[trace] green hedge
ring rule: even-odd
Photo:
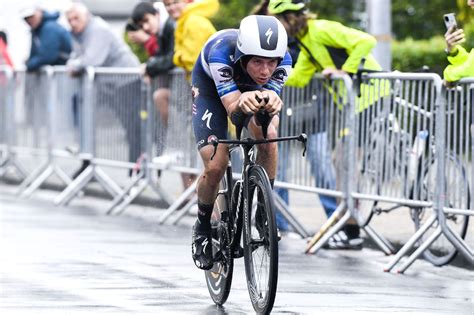
[[[396,41],[392,42],[392,69],[407,72],[418,70],[425,65],[429,67],[431,72],[435,72],[441,75],[444,69],[448,64],[444,50],[446,46],[444,34],[424,40],[416,40],[409,38],[402,41]],[[474,49],[474,22],[464,25],[464,32],[466,33],[467,41],[463,46],[467,48],[468,52],[472,46]]]
[[[443,70],[447,65],[447,59],[444,50],[446,46],[445,41],[443,36],[437,36],[427,40],[414,40],[410,38],[402,41],[394,41],[392,44],[392,67],[394,70],[398,70],[406,72],[412,72],[420,69],[425,65],[429,67],[431,72],[435,72],[441,75]]]

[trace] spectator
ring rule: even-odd
[[[167,74],[174,66],[173,62],[174,46],[174,39],[175,23],[169,16],[163,4],[159,3],[152,4],[148,2],[142,2],[135,7],[132,13],[132,20],[139,28],[139,30],[148,36],[156,39],[158,48],[145,65],[144,70],[145,74],[150,77]],[[163,77],[160,81],[161,86],[154,94],[154,101],[159,113],[165,128],[167,127],[168,121],[168,111],[169,95],[170,95],[168,78]]]
[[[86,67],[90,66],[97,67],[139,67],[139,63],[136,57],[122,40],[115,35],[109,25],[101,18],[92,15],[83,3],[73,3],[65,14],[70,25],[73,38],[73,56],[66,65],[72,74],[78,74]],[[107,82],[99,82],[98,92],[107,95],[101,95],[101,99],[107,100],[105,106],[110,106],[112,110],[116,111],[118,116],[126,130],[129,149],[129,161],[135,162],[141,154],[140,118],[141,80],[136,79],[130,80],[122,80],[127,82],[121,82],[115,79]],[[73,175],[77,177],[91,162],[85,160],[81,168]],[[135,103],[129,104],[124,108],[117,105],[129,100]]]
[[[141,63],[145,63],[158,49],[158,44],[155,36],[148,36],[139,26],[134,23],[132,19],[129,19],[125,27],[124,40],[126,43],[137,57]]]
[[[30,71],[38,70],[41,66],[48,65],[65,65],[71,52],[71,35],[56,21],[59,17],[59,13],[49,13],[40,9],[35,5],[29,5],[23,7],[20,12],[21,16],[30,27],[32,31],[32,36],[30,56],[26,63],[27,70]]]
[[[474,49],[471,49],[470,53],[467,52],[465,48],[460,45],[465,41],[465,35],[463,29],[456,29],[455,27],[451,27],[445,34],[445,38],[447,46],[446,51],[449,64],[444,71],[444,79],[448,82],[457,81],[464,77],[474,77]],[[467,5],[474,9],[474,0],[467,0]]]
[[[163,2],[171,17],[176,21],[175,42],[175,48],[173,60],[175,65],[184,69],[190,75],[201,49],[209,37],[216,32],[214,27],[208,18],[215,14],[218,10],[220,3],[216,0],[204,0],[200,1],[184,0],[164,0]]]
[[[73,38],[73,55],[67,64],[68,68],[72,71],[79,72],[87,66],[104,67],[138,67],[139,63],[137,59],[131,52],[124,42],[115,35],[109,25],[101,18],[92,15],[84,4],[78,2],[73,4],[66,13],[67,18],[70,25]]]
[[[0,31],[0,66],[5,65],[9,65],[7,66],[13,67],[13,63],[12,63],[11,59],[7,50],[7,36],[5,32],[4,31]]]
[[[188,80],[192,70],[202,48],[210,36],[216,32],[216,31],[209,18],[217,12],[219,8],[219,4],[218,0],[203,0],[199,1],[187,0],[164,0],[163,2],[171,18],[176,21],[175,37],[175,43],[173,61],[175,65],[182,68],[186,71]],[[183,180],[185,188],[189,187],[196,178],[196,176],[191,174],[183,177]]]
[[[368,34],[345,26],[336,22],[318,19],[306,10],[304,1],[298,0],[269,0],[268,12],[276,16],[282,23],[287,31],[289,36],[293,36],[301,50],[294,68],[286,83],[291,86],[304,87],[309,83],[315,72],[321,71],[323,75],[329,78],[333,75],[340,75],[356,72],[362,58],[366,57],[365,69],[382,70],[370,52],[376,43],[375,38]],[[324,183],[326,188],[334,190],[336,186],[336,178],[333,166],[327,151],[327,132],[323,129],[311,135],[308,140],[308,156],[311,161],[311,168],[318,182]],[[363,241],[359,236],[360,230],[355,220],[351,220],[336,234],[330,240],[328,244],[329,248],[360,249]],[[333,197],[319,196],[328,217],[332,214],[336,206],[336,201]],[[359,100],[359,111],[365,110],[373,99],[367,99]],[[373,87],[369,93],[366,88],[364,95],[379,95],[373,90],[378,87]],[[315,113],[320,116],[325,114]]]

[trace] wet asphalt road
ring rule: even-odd
[[[105,216],[105,202],[94,201],[66,208],[55,207],[47,200],[18,200],[10,194],[0,192],[0,314],[242,314],[253,313],[246,287],[243,260],[236,261],[232,291],[224,308],[220,309],[213,305],[207,291],[203,273],[195,268],[190,257],[190,225],[185,223],[176,227],[156,225],[156,216],[133,216],[126,213],[121,216]],[[323,251],[314,256],[302,255],[305,241],[285,236],[280,243],[280,269],[277,295],[273,314],[473,314],[473,271],[450,266],[438,268],[419,260],[403,275],[382,272],[383,266],[389,259],[380,252],[368,249],[360,251]]]

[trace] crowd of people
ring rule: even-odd
[[[69,26],[69,31],[57,22],[59,14],[47,12],[34,5],[20,9],[20,16],[31,28],[31,52],[26,64],[27,71],[35,71],[45,65],[65,65],[72,76],[80,75],[86,67],[141,67],[144,80],[159,77],[163,80],[153,98],[163,126],[167,126],[170,92],[167,73],[175,67],[182,68],[194,90],[193,124],[199,151],[205,167],[198,184],[198,220],[195,226],[193,256],[198,267],[205,269],[209,268],[210,258],[205,246],[210,234],[209,221],[219,181],[227,164],[226,152],[218,150],[216,159],[211,162],[209,148],[206,141],[212,128],[214,135],[227,136],[228,118],[235,110],[253,114],[260,105],[255,99],[255,95],[269,98],[269,109],[274,116],[270,130],[270,136],[275,136],[278,129],[278,113],[282,106],[279,94],[283,85],[303,87],[309,83],[315,72],[320,72],[327,77],[355,73],[362,58],[366,58],[365,69],[382,70],[371,52],[377,40],[371,35],[336,22],[318,18],[308,11],[305,0],[264,0],[251,12],[252,16],[241,21],[240,30],[234,29],[217,32],[210,19],[219,11],[219,0],[164,0],[159,2],[145,1],[135,6],[126,25],[123,39],[114,35],[110,26],[102,18],[93,15],[83,3],[75,1],[65,13]],[[444,72],[444,78],[448,83],[474,75],[474,50],[468,51],[460,45],[466,40],[463,30],[452,27],[445,35],[449,65]],[[316,133],[309,135],[308,150],[312,172],[318,184],[330,189],[336,189],[336,178],[330,157],[317,150],[326,147],[327,135],[323,127]],[[358,225],[354,221],[349,223],[327,244],[331,248],[362,248]],[[260,148],[262,160],[272,183],[277,175],[277,145]],[[0,65],[13,65],[7,49],[7,35],[0,31]],[[258,35],[258,27],[265,25],[275,34],[276,42],[266,49],[254,45],[263,39],[270,41],[269,32]],[[337,205],[336,198],[320,195],[319,199],[328,217],[333,213]],[[141,150],[130,145],[130,161],[136,161]],[[285,219],[278,217],[279,229],[288,229]],[[288,192],[281,189],[277,192],[289,204]],[[370,101],[361,101],[361,112],[371,106]],[[258,131],[250,121],[249,130],[258,137]],[[192,175],[183,178],[186,187],[193,179]],[[131,145],[137,130],[132,130],[128,140]],[[76,176],[88,166],[89,161],[85,161]],[[474,0],[467,0],[467,5],[474,9]],[[132,82],[133,89],[140,89],[136,82]]]

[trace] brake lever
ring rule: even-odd
[[[307,135],[304,133],[303,133],[298,137],[298,141],[302,142],[303,144],[304,149],[303,150],[302,156],[304,157],[307,149]]]
[[[214,160],[213,159],[217,151],[217,147],[219,143],[217,137],[213,135],[211,135],[208,139],[208,144],[211,144],[214,148],[213,154],[211,156],[210,160]]]

